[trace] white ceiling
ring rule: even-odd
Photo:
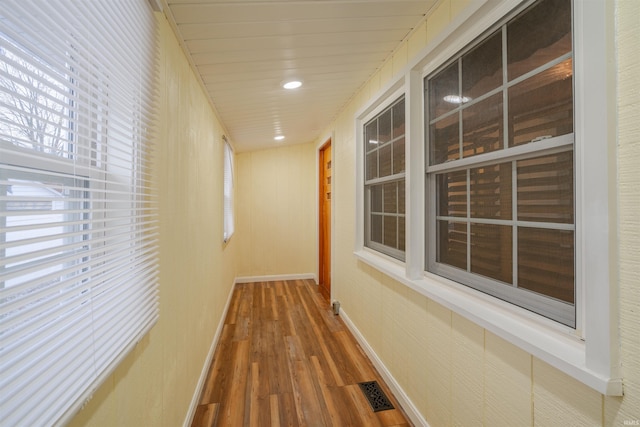
[[[385,61],[419,23],[438,0],[251,0],[162,0],[165,12],[222,120],[237,151],[247,151],[287,144],[307,143],[316,140],[345,104]],[[283,81],[293,78],[303,81],[303,86],[295,91],[282,89]],[[273,140],[278,133],[286,136],[280,144]]]

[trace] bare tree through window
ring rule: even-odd
[[[58,75],[45,64],[37,62],[36,57],[32,56],[27,61],[25,53],[10,44],[5,35],[0,33],[0,95],[0,133],[5,141],[24,148],[61,157],[70,158],[73,138],[72,125],[69,109],[70,93],[68,76]]]

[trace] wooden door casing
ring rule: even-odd
[[[331,140],[321,147],[319,154],[319,249],[319,291],[328,302],[331,296],[331,206],[332,184],[332,169]]]

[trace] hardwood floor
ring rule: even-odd
[[[212,426],[406,426],[411,425],[387,387],[340,318],[334,315],[328,303],[321,297],[313,281],[296,280],[240,284],[236,285],[215,355],[191,427]],[[357,383],[376,380],[396,409],[374,412]]]

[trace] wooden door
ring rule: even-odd
[[[331,139],[326,144],[321,147],[319,154],[319,258],[319,291],[328,302],[331,296],[331,203],[332,171]]]

